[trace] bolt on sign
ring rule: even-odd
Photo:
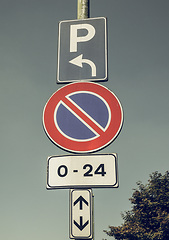
[[[62,83],[78,81],[102,81],[107,80],[107,24],[106,18],[102,17],[98,18],[91,18],[83,20],[77,20],[61,21],[59,24],[58,54],[57,82]]]

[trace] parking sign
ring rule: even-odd
[[[90,18],[81,20],[77,20],[61,21],[59,24],[58,57],[57,80],[58,83],[62,83],[80,81],[102,81],[107,80],[107,27],[106,18],[102,17],[97,18]]]

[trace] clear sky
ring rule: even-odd
[[[54,92],[62,86],[56,84],[57,47],[58,31],[58,21],[76,19],[77,0],[0,0],[0,112],[0,150],[1,156],[0,179],[0,190],[1,194],[0,207],[0,238],[6,240],[24,240],[69,239],[69,213],[69,190],[60,190],[46,191],[46,160],[49,155],[63,155],[68,153],[56,147],[46,136],[42,126],[42,114],[45,103]],[[108,238],[103,232],[110,225],[119,226],[122,222],[120,213],[131,208],[128,199],[139,180],[146,184],[150,173],[157,170],[162,173],[168,170],[169,146],[169,33],[168,29],[169,19],[169,0],[91,0],[91,17],[108,17],[108,53],[109,75],[108,82],[100,83],[107,87],[117,95],[124,109],[124,126],[118,138],[110,145],[98,153],[118,153],[119,177],[120,185],[118,189],[94,189],[95,203],[95,239]]]

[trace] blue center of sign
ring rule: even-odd
[[[99,135],[93,128],[86,123],[85,119],[81,118],[78,114],[68,107],[64,102],[65,101],[61,101],[58,107],[56,112],[55,119],[56,124],[59,131],[68,138],[78,141],[88,141],[92,139],[97,138]],[[101,129],[104,131],[106,128],[109,122],[110,115],[108,109],[108,108],[104,100],[99,96],[89,92],[76,92],[67,96],[68,99],[81,111]]]

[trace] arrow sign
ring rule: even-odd
[[[79,201],[80,203],[80,210],[84,209],[82,207],[83,201],[88,207],[88,203],[81,195],[74,203],[74,207]]]
[[[88,219],[85,223],[84,225],[83,222],[83,218],[84,217],[80,216],[80,226],[74,219],[74,223],[77,227],[78,228],[79,228],[81,232],[89,223]]]
[[[90,189],[71,189],[70,192],[70,238],[73,239],[91,239],[93,236],[92,208],[92,190]]]
[[[83,59],[83,54],[79,55],[79,56],[75,58],[68,62],[82,68],[83,67],[82,63],[86,63],[86,64],[90,65],[90,66],[92,70],[92,75],[91,73],[92,77],[95,77],[96,75],[96,66],[91,60],[87,59]]]

